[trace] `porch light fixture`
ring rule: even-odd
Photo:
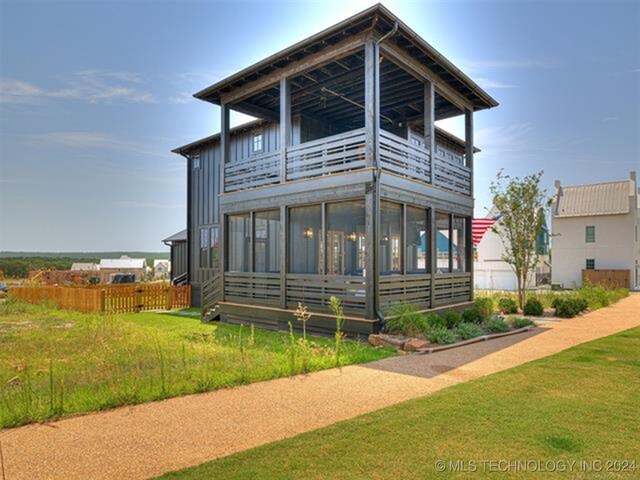
[[[313,238],[314,233],[312,228],[310,227],[303,232],[303,236],[306,238],[310,239]]]
[[[355,232],[353,232],[349,234],[348,233],[347,237],[349,240],[355,242],[357,238],[357,236]]]

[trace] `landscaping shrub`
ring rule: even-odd
[[[543,304],[536,298],[531,298],[526,301],[523,310],[525,315],[534,316],[542,316],[544,312]]]
[[[484,335],[483,329],[476,323],[469,323],[465,322],[459,324],[457,328],[457,332],[460,337],[464,340],[466,340],[478,337]]]
[[[426,315],[426,320],[428,328],[434,328],[441,327],[445,328],[447,327],[445,319],[442,315],[439,315],[435,313],[430,313]]]
[[[494,310],[494,300],[490,297],[479,297],[474,301],[474,306],[478,308],[481,315],[483,319],[487,319],[493,314]]]
[[[500,317],[496,315],[491,317],[485,321],[484,326],[486,330],[492,333],[500,333],[505,332],[509,330],[509,325]]]
[[[424,315],[418,312],[418,308],[416,305],[403,303],[395,306],[391,311],[390,316],[386,323],[388,333],[399,334],[406,336],[416,336],[425,332],[427,328],[427,321]]]
[[[462,313],[462,318],[463,322],[470,323],[481,324],[484,319],[481,313],[479,308],[477,306],[473,306]]]
[[[456,327],[462,320],[462,315],[458,312],[453,310],[449,310],[442,315],[444,323],[447,328],[452,329]]]
[[[563,297],[557,297],[553,302],[553,308],[555,308],[555,316],[562,318],[570,318],[574,317],[579,313],[587,309],[588,305],[587,301],[577,295],[566,295]]]
[[[511,326],[515,329],[523,328],[529,326],[534,325],[534,322],[529,319],[520,317],[514,317],[509,319]]]
[[[438,326],[437,327],[431,328],[428,334],[428,340],[433,343],[441,344],[442,345],[451,344],[457,342],[459,338],[455,332],[446,328],[447,327]]]
[[[499,299],[498,303],[498,307],[501,312],[505,314],[518,314],[518,307],[516,302],[512,298],[504,297]]]

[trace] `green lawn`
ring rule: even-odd
[[[640,328],[576,347],[556,355],[503,372],[446,389],[431,396],[407,402],[347,421],[165,476],[172,479],[347,479],[516,478],[640,478],[640,467],[634,472],[584,472],[586,464],[574,464],[572,472],[491,472],[492,464],[480,462],[489,460],[526,461],[571,460],[591,462],[601,460],[603,464],[591,463],[594,470],[607,468],[606,460],[640,462]],[[475,473],[451,473],[449,460],[476,461]],[[435,466],[437,460],[444,460],[447,471],[439,474]],[[541,463],[544,468],[550,469],[552,464]],[[624,464],[611,464],[614,470]]]
[[[0,304],[0,428],[82,412],[86,412],[194,393],[334,367],[337,361],[333,347],[333,339],[311,337],[308,349],[303,347],[297,334],[293,339],[287,334],[222,324],[203,324],[197,318],[172,314],[146,313],[115,315],[85,314],[7,301]],[[339,361],[342,365],[371,361],[396,354],[392,349],[372,349],[368,344],[348,341],[343,344]]]

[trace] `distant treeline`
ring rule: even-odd
[[[46,269],[67,270],[71,268],[72,264],[77,262],[88,263],[99,263],[101,258],[120,258],[123,254],[133,258],[146,258],[147,265],[153,266],[153,259],[169,259],[169,252],[163,252],[158,253],[142,252],[81,252],[65,254],[60,253],[42,254],[38,253],[24,252],[24,255],[15,255],[21,252],[0,252],[0,269],[6,278],[27,278],[30,271],[46,268]]]

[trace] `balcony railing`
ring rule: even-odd
[[[287,181],[298,180],[363,168],[365,167],[365,129],[359,129],[320,139],[287,148]]]
[[[283,157],[281,150],[258,155],[228,163],[225,168],[225,192],[232,192],[281,183],[285,181],[292,181],[308,179],[365,168],[365,129],[357,129],[348,132],[288,147],[286,151],[286,179],[282,178],[281,162]],[[433,162],[426,149],[394,134],[380,130],[380,164],[383,169],[398,175],[425,183],[429,183],[448,190],[466,195],[471,195],[471,169],[464,165],[463,157],[437,144]]]

